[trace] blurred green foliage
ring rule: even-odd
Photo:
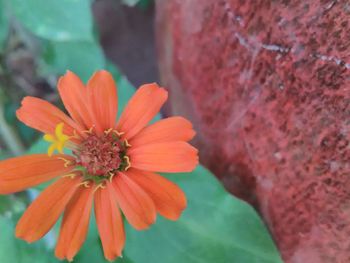
[[[0,227],[1,231],[0,240],[0,262],[23,263],[51,263],[60,262],[54,257],[53,253],[46,248],[43,242],[39,242],[35,244],[29,245],[19,240],[14,237],[14,222],[9,218],[0,215]]]
[[[187,174],[173,174],[165,176],[175,182],[184,190],[188,199],[188,206],[180,220],[175,223],[158,217],[156,224],[150,230],[143,232],[136,231],[129,226],[127,230],[128,238],[125,250],[127,256],[135,262],[170,263],[184,262],[189,263],[204,262],[227,263],[231,262],[252,263],[274,263],[281,262],[279,255],[264,225],[253,208],[246,203],[228,194],[214,176],[200,165],[194,172]]]
[[[54,41],[88,41],[93,39],[92,32],[93,19],[90,9],[90,1],[84,0],[54,0],[50,1],[44,0],[30,0],[26,1],[20,0],[10,0],[12,1],[7,1],[10,9],[23,26],[39,37]]]
[[[102,50],[96,40],[92,40],[90,41],[75,41],[53,42],[46,42],[45,47],[42,58],[43,65],[42,70],[44,74],[53,73],[59,75],[64,74],[67,69],[71,70],[81,77],[85,81],[87,81],[91,75],[91,73],[99,69],[106,67],[106,63],[104,55]]]
[[[192,173],[167,175],[169,179],[179,184],[186,193],[189,203],[188,208],[178,222],[167,221],[158,216],[157,223],[149,230],[140,232],[134,230],[126,224],[127,238],[123,259],[116,260],[120,263],[144,263],[207,262],[226,263],[230,262],[247,263],[280,263],[281,259],[266,228],[253,208],[227,193],[211,173],[201,166]],[[65,73],[68,69],[73,71],[86,81],[96,69],[106,68],[113,74],[118,84],[119,114],[135,90],[126,78],[120,74],[117,68],[107,61],[99,44],[93,22],[89,0],[0,0],[0,54],[9,34],[10,19],[26,29],[39,47],[37,60],[39,73],[48,79]],[[41,186],[32,191],[0,198],[0,262],[23,263],[46,263],[59,262],[54,258],[53,245],[58,233],[59,225],[44,239],[34,244],[28,244],[14,237],[15,223],[35,194],[40,194]],[[92,216],[88,238],[74,261],[78,263],[105,262],[95,222]],[[5,123],[0,125],[13,125],[16,105],[2,100],[0,94],[0,107],[3,108]],[[27,128],[15,126],[22,139],[28,143],[33,139],[33,133]],[[44,153],[47,149],[47,144],[40,140],[26,153]],[[130,6],[137,4],[143,8],[152,1],[146,0],[137,1],[129,0],[122,0]],[[9,153],[0,150],[0,159],[7,157]]]
[[[0,0],[0,54],[2,49],[5,41],[8,34],[9,26],[9,20],[5,11],[5,7],[4,2],[6,0]]]

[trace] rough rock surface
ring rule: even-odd
[[[157,0],[157,30],[161,77],[163,84],[170,89],[172,99],[169,111],[186,116],[193,121],[199,134],[197,138],[201,151],[201,159],[225,184],[234,194],[258,205],[287,263],[346,263],[350,262],[350,86],[350,2],[346,0],[250,0],[246,1],[238,0]]]

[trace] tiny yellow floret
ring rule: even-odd
[[[43,138],[44,138],[44,140],[50,143],[52,143],[51,144],[48,149],[48,155],[51,157],[56,149],[59,153],[63,154],[63,150],[67,142],[69,141],[70,137],[66,135],[63,133],[64,123],[60,123],[56,126],[55,130],[55,134],[54,135],[50,134],[45,134]]]

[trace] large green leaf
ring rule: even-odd
[[[21,0],[13,0],[8,1],[13,12],[18,20],[28,29],[38,36],[48,39],[58,41],[85,40],[89,40],[93,39],[92,30],[93,21],[90,6],[90,1],[84,0]]]
[[[44,74],[48,71],[53,74],[60,75],[64,74],[67,70],[71,70],[78,75],[86,82],[92,74],[97,70],[105,68],[106,64],[105,58],[102,50],[98,43],[92,40],[93,41],[79,41],[57,42],[46,42],[44,53],[43,52],[44,65],[42,68]]]
[[[53,254],[45,246],[43,241],[37,242],[39,243],[29,245],[23,241],[16,239],[14,235],[14,225],[13,221],[9,218],[0,215],[0,227],[1,231],[0,240],[1,245],[0,248],[0,262],[17,263],[54,263],[59,261],[55,259]]]
[[[90,224],[89,231],[87,239],[84,244],[77,256],[75,257],[73,262],[76,263],[91,263],[89,262],[98,263],[103,263],[108,261],[104,258],[103,251],[98,232],[94,216],[92,216]],[[135,262],[130,260],[124,253],[123,257],[116,261],[119,263],[137,263]]]
[[[128,256],[136,262],[169,263],[185,262],[190,263],[206,262],[225,263],[231,262],[248,263],[273,263],[282,262],[268,231],[255,211],[251,206],[227,193],[221,185],[209,171],[200,166],[194,172],[186,174],[174,174],[166,176],[171,180],[177,183],[186,193],[188,200],[188,207],[179,221],[174,222],[158,217],[157,222],[148,231],[142,232],[135,231],[129,226],[127,230],[127,241],[125,251]]]

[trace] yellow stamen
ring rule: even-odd
[[[64,167],[66,168],[73,164],[73,162],[62,157],[60,157],[57,159],[64,161]]]
[[[81,131],[84,133],[89,134],[93,134],[93,131],[94,127],[92,127],[88,130]]]
[[[69,178],[73,179],[78,175],[74,174],[65,174],[67,175],[63,175],[62,178],[71,177]]]
[[[73,131],[73,136],[72,137],[76,139],[80,139],[80,137],[75,129]]]
[[[124,132],[118,132],[117,130],[113,130],[113,131],[116,135],[120,137],[124,134],[126,133]]]
[[[104,189],[107,187],[103,184],[105,183],[101,183],[97,185],[94,190],[94,194],[99,188]]]
[[[125,168],[125,171],[127,171],[131,166],[130,158],[128,156],[124,156],[125,161],[126,159],[127,165]]]
[[[66,145],[67,148],[73,150],[77,150],[79,147],[77,144],[71,141],[68,141]]]
[[[56,126],[55,130],[55,134],[45,134],[43,138],[44,138],[44,140],[50,143],[52,143],[51,144],[48,149],[48,155],[51,157],[56,149],[59,153],[63,154],[63,150],[70,138],[70,137],[66,135],[63,133],[64,123],[60,123]]]
[[[113,128],[111,128],[105,131],[103,132],[107,135],[113,131]]]
[[[91,187],[90,186],[89,184],[91,183],[89,181],[85,181],[77,185],[79,186],[83,186],[87,188]]]
[[[127,147],[131,147],[131,145],[126,138],[125,140],[124,138],[125,146]]]
[[[110,174],[109,180],[111,184],[115,175],[115,173],[111,173],[110,171],[109,176]]]

